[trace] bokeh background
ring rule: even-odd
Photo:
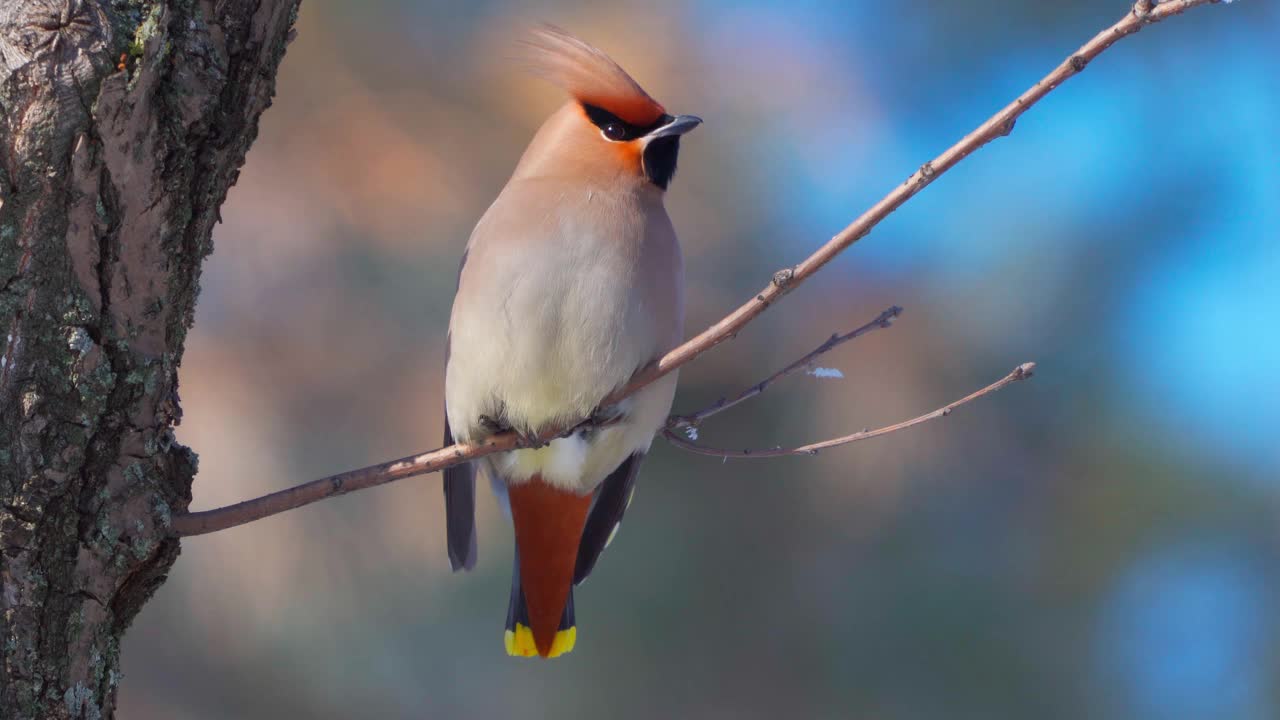
[[[511,564],[511,531],[485,490],[481,504],[481,564],[472,575],[451,575],[446,562],[438,475],[407,480],[184,543],[181,561],[126,637],[121,718],[331,718],[658,717],[1251,719],[1280,717],[1280,5],[1244,0],[1194,11],[1122,42],[1020,120],[1015,132],[962,163],[780,305],[684,372],[676,410],[690,410],[751,382],[894,303],[907,309],[898,325],[844,347],[826,359],[845,379],[795,378],[705,427],[703,441],[741,446],[799,442],[897,421],[948,402],[1034,359],[1038,377],[921,428],[810,458],[719,462],[656,442],[625,526],[578,597],[579,648],[555,663],[508,660],[500,643]],[[195,508],[219,506],[313,478],[437,446],[441,433],[443,339],[458,259],[471,227],[504,183],[525,143],[561,97],[508,60],[520,21],[552,20],[608,50],[669,108],[707,119],[687,141],[668,203],[688,256],[691,331],[711,323],[812,249],[1128,8],[1115,0],[882,2],[693,0],[496,2],[306,0],[271,109],[219,226],[182,372],[185,418],[177,436],[201,454]]]

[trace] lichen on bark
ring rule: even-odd
[[[177,372],[198,292],[201,260],[211,251],[211,230],[272,95],[275,75],[297,10],[297,0],[28,0],[0,4],[0,652],[0,718],[98,718],[111,716],[118,682],[120,637],[176,559],[179,546],[167,533],[172,514],[187,507],[197,458],[174,440],[173,428],[180,419]]]

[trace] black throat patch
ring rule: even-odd
[[[680,137],[676,134],[671,136],[661,137],[651,141],[646,148],[643,155],[643,165],[646,176],[654,184],[665,191],[676,171]]]

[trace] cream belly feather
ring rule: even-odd
[[[470,442],[494,431],[486,418],[528,433],[577,421],[589,416],[608,394],[682,338],[682,275],[679,245],[656,188],[641,186],[608,192],[552,178],[514,179],[480,220],[469,242],[450,324],[450,354],[446,374],[447,417],[457,439]],[[592,432],[559,439],[544,448],[519,450],[490,457],[490,468],[511,484],[539,475],[551,485],[584,493],[594,488],[631,453],[646,450],[670,410],[676,382],[674,373],[620,403],[622,422]]]

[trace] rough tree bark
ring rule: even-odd
[[[210,233],[273,93],[274,81],[297,10],[298,0],[0,0],[0,543],[0,657],[0,718],[99,718],[112,716],[119,674],[121,635],[172,566],[180,546],[167,536],[171,517],[189,503],[196,456],[173,440],[172,428],[180,418],[176,374],[196,300],[201,261],[211,251]]]

